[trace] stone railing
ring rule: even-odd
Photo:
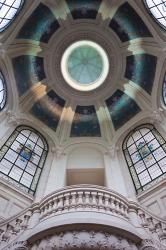
[[[112,214],[116,214],[126,219],[129,219],[129,213],[128,215],[129,208],[129,204],[125,198],[117,193],[108,191],[107,189],[91,186],[82,186],[80,187],[70,187],[59,192],[51,194],[43,199],[40,204],[40,220],[44,219],[49,216],[57,214],[72,212],[79,211],[85,211],[98,212]]]
[[[31,209],[32,208],[30,208],[23,210],[23,211],[7,220],[0,224],[0,249],[6,249],[6,246],[13,241],[17,241],[15,240],[27,229],[29,220],[32,214]]]
[[[137,231],[138,228],[138,234],[142,232],[149,236],[145,242],[147,248],[147,242],[152,242],[153,246],[156,245],[155,249],[166,249],[161,247],[166,244],[166,221],[152,214],[143,208],[138,204],[125,198],[121,195],[115,192],[102,187],[86,185],[82,185],[78,186],[74,186],[68,187],[50,194],[41,200],[40,203],[35,203],[29,208],[23,211],[17,215],[7,220],[0,224],[0,249],[18,249],[12,246],[17,246],[17,242],[21,242],[23,233],[28,231],[29,233],[36,226],[48,219],[59,215],[86,211],[93,213],[100,213],[118,217],[134,226]]]

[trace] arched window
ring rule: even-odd
[[[164,0],[144,0],[145,4],[147,8],[150,12],[150,13],[153,17],[159,24],[159,25],[165,29],[166,29],[166,1]]]
[[[6,85],[5,80],[1,72],[0,73],[0,111],[3,109],[6,103]]]
[[[163,99],[166,106],[166,76],[165,74],[163,85]]]
[[[18,126],[3,146],[0,151],[0,176],[5,178],[10,182],[16,185],[29,193],[34,194],[37,186],[40,175],[42,171],[47,154],[48,149],[47,144],[43,137],[35,130],[29,127],[23,126]]]
[[[137,128],[128,135],[124,142],[123,147],[124,154],[133,180],[137,193],[139,193],[144,190],[145,190],[162,179],[166,174],[166,142],[152,124],[146,124],[148,125],[143,125]]]
[[[8,26],[14,19],[20,10],[24,2],[24,0],[0,0],[0,32],[1,32],[8,27]]]

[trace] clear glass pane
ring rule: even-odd
[[[19,181],[22,174],[23,174],[23,170],[22,170],[19,168],[15,166],[14,166],[9,174],[10,177],[17,181]]]
[[[162,172],[158,165],[156,164],[154,165],[148,169],[150,174],[151,178],[154,179],[162,174]]]
[[[151,179],[149,175],[148,171],[145,171],[140,174],[139,175],[139,179],[141,183],[142,187],[143,186],[151,181]]]
[[[1,0],[0,3],[0,31],[3,31],[8,25],[15,17],[22,5],[24,1],[25,0],[9,0],[3,1]]]

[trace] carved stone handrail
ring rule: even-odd
[[[73,186],[67,187],[52,193],[43,198],[39,203],[35,203],[31,205],[31,206],[15,216],[5,221],[0,224],[0,249],[8,249],[7,247],[15,245],[15,242],[22,240],[21,235],[27,230],[32,230],[35,226],[52,217],[64,214],[87,211],[93,213],[102,213],[104,214],[118,217],[131,224],[138,230],[138,235],[141,230],[147,234],[149,240],[155,240],[156,244],[162,244],[166,245],[166,221],[165,221],[149,212],[137,203],[129,200],[116,192],[110,190],[103,187],[87,185],[80,185],[78,186]]]

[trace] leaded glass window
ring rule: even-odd
[[[0,111],[3,109],[6,103],[6,85],[5,80],[1,72],[0,73]]]
[[[20,10],[24,2],[24,0],[0,0],[0,32],[1,32],[8,27],[8,26],[13,20],[16,16]]]
[[[133,180],[137,193],[139,193],[144,190],[148,188],[159,181],[166,176],[166,142],[160,134],[153,125],[147,124],[149,125],[143,125],[137,128],[131,133],[128,136],[124,142],[123,147],[124,154],[130,171],[131,176]]]
[[[3,146],[0,151],[0,176],[6,179],[10,182],[16,185],[32,195],[34,195],[44,164],[47,154],[48,149],[47,144],[43,137],[35,130],[31,128],[24,126],[18,126]]]
[[[166,106],[166,76],[165,74],[163,85],[163,99]]]
[[[165,29],[166,29],[166,0],[144,0],[146,7],[149,9],[150,13],[159,24],[159,25]]]

